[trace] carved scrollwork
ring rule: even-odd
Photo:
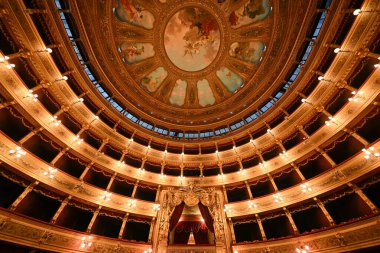
[[[214,222],[214,228],[215,236],[218,241],[224,241],[224,226],[222,214],[222,200],[218,194],[213,187],[207,188],[201,188],[197,186],[194,182],[190,182],[188,186],[184,188],[175,189],[173,188],[169,188],[163,192],[161,203],[162,208],[159,229],[160,227],[159,237],[159,241],[166,242],[169,231],[169,224],[170,218],[176,206],[180,205],[183,201],[188,206],[195,206],[200,202],[204,205],[208,207],[210,213],[213,218]]]

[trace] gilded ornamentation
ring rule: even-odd
[[[197,186],[194,182],[189,182],[189,185],[186,187],[177,189],[173,188],[169,188],[162,192],[162,197],[161,204],[162,208],[160,216],[158,219],[160,221],[159,228],[159,242],[166,243],[169,231],[169,224],[170,218],[173,212],[175,207],[179,205],[183,202],[189,206],[195,206],[200,202],[204,205],[208,207],[211,214],[214,220],[214,228],[216,240],[223,243],[224,237],[224,231],[223,214],[222,212],[223,208],[222,199],[219,193],[213,187],[209,188],[201,188]]]

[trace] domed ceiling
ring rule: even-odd
[[[118,0],[114,12],[118,21],[134,26],[137,31],[144,35],[140,38],[130,39],[126,33],[117,33],[118,41],[116,41],[121,56],[126,68],[136,81],[152,99],[157,99],[170,106],[185,108],[201,108],[213,106],[224,101],[247,83],[253,74],[243,76],[231,63],[231,57],[252,68],[254,64],[259,64],[266,44],[259,38],[244,39],[238,36],[233,36],[235,31],[241,27],[260,22],[268,17],[271,10],[268,0],[250,0],[235,6],[233,1],[180,1],[170,2],[170,7],[166,1],[161,1],[155,6],[155,10],[150,6],[136,0]],[[151,62],[155,62],[159,64],[145,74],[133,72],[134,65],[149,60]]]
[[[284,68],[286,62],[295,56],[291,53],[298,49],[297,41],[301,32],[306,33],[301,29],[301,24],[307,27],[307,23],[303,24],[308,4],[289,2],[273,2],[269,0],[207,0],[203,1],[157,0],[146,1],[132,0],[117,0],[97,2],[95,10],[88,10],[86,15],[81,15],[89,39],[99,41],[90,45],[99,66],[97,71],[103,84],[116,101],[124,105],[138,117],[168,129],[175,129],[200,131],[204,129],[214,129],[240,120],[253,112],[284,83],[284,76],[291,66]]]

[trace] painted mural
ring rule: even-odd
[[[184,80],[182,80],[178,79],[175,84],[170,96],[170,98],[169,100],[172,105],[176,105],[181,106],[184,104],[186,95],[187,82]]]
[[[258,21],[265,19],[269,14],[271,9],[269,2],[269,0],[249,0],[242,6],[238,9],[234,11],[230,14],[229,19],[230,23],[233,28],[238,28],[245,25],[251,24]]]
[[[117,0],[117,6],[115,9],[115,16],[121,21],[126,22],[133,25],[143,27],[147,29],[153,29],[154,17],[150,12],[146,10],[135,0]]]
[[[164,35],[164,44],[167,55],[174,65],[183,70],[188,71],[198,71],[205,68],[216,58],[220,45],[220,33],[219,26],[215,18],[208,12],[198,7],[187,7],[177,12],[169,21],[166,27]]]
[[[265,46],[263,42],[235,42],[231,44],[229,53],[230,55],[231,56],[244,61],[255,64],[260,62],[261,55],[264,50],[265,52]]]
[[[141,84],[150,92],[155,92],[161,84],[168,74],[166,70],[162,67],[159,67],[153,71],[149,74],[143,78],[142,77]]]
[[[128,64],[132,64],[143,60],[154,56],[155,54],[153,47],[153,45],[149,43],[127,43],[123,42],[119,47],[119,51],[123,57],[123,61]]]
[[[200,79],[197,83],[198,99],[200,105],[204,107],[208,105],[213,105],[215,102],[215,98],[208,81],[205,79],[201,80]]]
[[[217,77],[219,78],[228,91],[232,93],[236,91],[238,88],[243,86],[244,84],[244,80],[239,76],[238,75],[227,68],[225,67],[223,67],[217,71],[216,72]]]

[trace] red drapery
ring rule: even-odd
[[[169,227],[169,231],[172,231],[177,224],[182,214],[185,204],[183,201],[180,205],[176,206],[174,210],[173,211],[172,215],[170,219]]]
[[[200,202],[198,203],[199,209],[207,227],[212,233],[214,233],[213,220],[213,218],[210,213],[208,207],[204,205]]]
[[[209,244],[208,235],[208,229],[206,225],[202,222],[198,221],[182,221],[177,223],[177,225],[175,229],[174,242],[176,244],[187,244],[189,239],[190,233],[192,230],[194,237],[195,243],[198,244]]]
[[[194,239],[196,244],[208,244],[210,243],[208,239],[208,230],[199,230],[198,233],[194,233]]]
[[[175,231],[177,233],[184,232],[182,231],[189,233],[192,231],[194,232],[192,233],[197,233],[200,231],[207,231],[207,227],[203,222],[197,221],[179,221],[177,225]]]

